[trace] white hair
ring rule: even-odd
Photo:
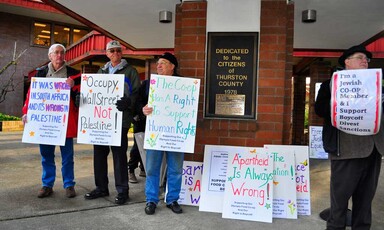
[[[55,44],[54,44],[50,46],[48,53],[48,55],[51,53],[55,52],[55,50],[57,47],[61,47],[63,49],[64,53],[66,52],[66,48],[61,44],[57,44],[59,43]]]

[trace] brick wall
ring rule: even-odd
[[[195,154],[186,156],[186,160],[202,161],[205,144],[220,145],[247,146],[261,147],[265,144],[290,144],[291,90],[293,36],[293,6],[287,5],[285,0],[261,1],[261,19],[259,69],[258,76],[258,90],[257,121],[213,119],[204,119],[203,115],[205,68],[206,20],[207,2],[184,2],[176,7],[175,50],[175,54],[179,59],[181,75],[202,79],[200,92]]]
[[[4,102],[0,103],[0,111],[3,113],[16,116],[21,116],[21,109],[23,104],[24,94],[24,81],[23,83],[24,76],[27,76],[29,71],[32,70],[38,66],[43,64],[48,61],[48,48],[30,47],[30,39],[32,18],[14,15],[0,12],[0,67],[2,68],[12,60],[15,42],[17,42],[17,49],[16,54],[18,54],[25,49],[28,49],[21,58],[20,58],[16,68],[14,66],[6,70],[1,76],[0,82],[6,78],[6,79],[14,73],[14,82],[16,86],[15,91],[8,93]]]

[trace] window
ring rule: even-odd
[[[32,45],[39,46],[44,46],[48,47],[52,44],[56,43],[60,43],[66,47],[76,42],[86,35],[89,31],[86,29],[75,27],[68,25],[60,25],[52,23],[34,21],[33,26],[33,34]]]

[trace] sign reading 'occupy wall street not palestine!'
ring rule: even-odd
[[[375,134],[379,131],[382,111],[382,73],[381,69],[361,69],[359,70],[347,70],[335,72],[332,77],[331,98],[331,118],[333,126],[346,133],[357,135],[371,135]]]

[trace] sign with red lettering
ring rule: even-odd
[[[27,143],[43,144],[64,146],[65,144],[66,134],[68,122],[68,118],[70,95],[70,86],[65,83],[65,79],[61,78],[47,78],[33,77],[31,81],[27,117],[27,122],[25,125],[23,135],[22,142]]]
[[[263,148],[243,148],[243,151],[230,151],[228,155],[227,171],[226,176],[227,180],[225,186],[223,208],[222,217],[227,218],[244,220],[257,221],[272,223],[273,197],[273,183],[274,179],[273,170],[274,160],[268,152]]]
[[[332,77],[331,98],[331,121],[333,126],[346,133],[356,135],[371,135],[375,134],[379,131],[382,111],[382,73],[381,69],[360,69],[358,70],[347,70],[335,72]]]
[[[81,81],[81,97],[79,111],[77,143],[101,145],[116,146],[120,146],[121,142],[122,116],[122,112],[117,110],[116,103],[124,94],[124,74],[83,74]]]

